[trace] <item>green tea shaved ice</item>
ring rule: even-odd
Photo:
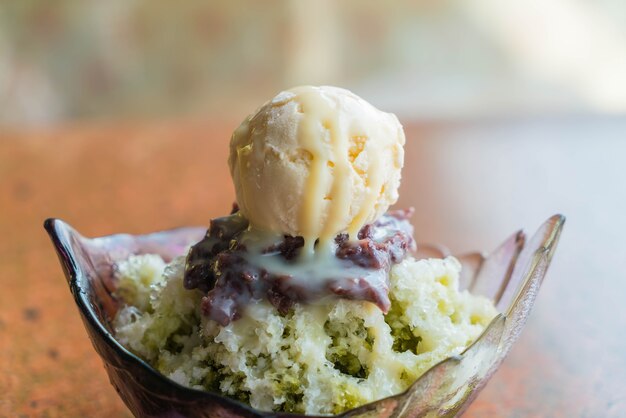
[[[119,342],[174,381],[188,387],[216,392],[246,403],[259,410],[329,415],[338,413],[403,391],[428,369],[445,358],[460,353],[477,338],[497,313],[492,301],[458,289],[461,264],[454,258],[417,260],[408,258],[392,267],[389,277],[391,308],[386,315],[371,302],[327,298],[308,304],[297,303],[286,315],[282,315],[266,300],[256,300],[247,307],[241,317],[224,327],[202,315],[200,308],[203,293],[197,290],[186,290],[183,286],[185,258],[181,257],[166,265],[157,255],[134,256],[118,264],[118,296],[124,303],[114,320],[115,333]]]

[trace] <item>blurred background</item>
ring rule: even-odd
[[[268,1],[260,2],[247,0],[170,2],[161,0],[55,1],[22,0],[0,2],[0,126],[42,126],[76,121],[136,119],[206,115],[239,119],[280,90],[299,84],[328,84],[346,86],[384,110],[396,112],[401,118],[436,119],[546,113],[617,112],[626,111],[626,2],[619,0],[444,0],[399,1],[392,3],[369,0]]]

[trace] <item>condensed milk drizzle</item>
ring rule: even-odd
[[[377,134],[377,127],[374,121],[363,120],[357,123],[340,117],[337,109],[339,105],[333,98],[326,95],[320,88],[311,86],[301,86],[289,91],[295,95],[294,101],[298,104],[302,114],[298,134],[300,145],[311,157],[303,204],[298,217],[305,243],[302,253],[303,257],[310,257],[316,252],[331,255],[333,242],[336,235],[341,232],[348,219],[353,216],[347,231],[350,239],[355,239],[358,232],[363,226],[375,205],[383,183],[380,164],[375,157],[367,163],[367,169],[362,175],[367,189],[367,193],[358,213],[352,214],[353,198],[350,170],[354,170],[350,156],[349,149],[356,137],[363,137],[366,133]],[[384,151],[381,144],[375,141],[367,142],[367,137],[364,145],[370,148],[369,152],[372,156]],[[325,220],[320,218],[320,213],[327,213]],[[361,100],[355,96],[350,100]],[[319,242],[315,248],[317,238]]]

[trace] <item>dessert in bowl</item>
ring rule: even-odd
[[[515,234],[487,258],[477,253],[454,258],[434,247],[414,245],[408,211],[386,211],[397,198],[404,136],[396,118],[378,111],[343,89],[305,87],[280,94],[245,121],[232,137],[230,164],[240,206],[229,216],[213,220],[206,235],[202,228],[188,228],[135,237],[121,235],[86,240],[61,221],[46,221],[88,330],[118,392],[136,416],[273,416],[284,413],[354,416],[419,416],[431,413],[458,413],[466,407],[506,354],[524,322],[555,247],[564,219],[553,216],[526,245],[522,233]]]

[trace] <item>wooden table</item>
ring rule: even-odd
[[[549,118],[411,125],[407,129],[406,165],[399,206],[416,206],[414,222],[419,241],[445,243],[454,250],[491,249],[510,233],[524,225],[531,233],[545,218],[559,211],[569,217],[557,254],[524,333],[501,368],[465,416],[474,417],[620,417],[626,414],[626,246],[622,235],[626,232],[626,118],[590,117]],[[105,417],[130,416],[109,382],[82,326],[55,255],[41,224],[46,217],[60,217],[91,237],[122,231],[137,233],[190,224],[207,224],[209,218],[229,211],[233,197],[226,161],[228,136],[235,123],[196,122],[77,127],[42,132],[0,133],[0,417],[25,416],[69,417],[74,416]]]

